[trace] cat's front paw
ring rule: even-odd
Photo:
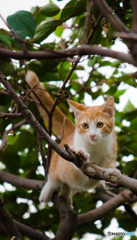
[[[82,157],[86,160],[88,160],[90,158],[90,154],[85,151],[85,150],[81,148],[77,150],[76,150],[74,146],[71,146],[70,148],[73,152],[80,153]]]

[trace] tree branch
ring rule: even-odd
[[[120,173],[120,171],[116,169],[110,169],[112,168],[106,169],[98,166],[93,162],[91,163],[84,163],[81,167],[82,172],[91,178],[104,180],[113,184],[112,185],[112,186],[119,187],[124,187],[128,188],[132,191],[137,193],[137,180],[129,177]],[[110,186],[111,186],[111,184],[109,184]]]
[[[81,57],[78,56],[75,62],[72,66],[67,76],[66,77],[65,82],[64,80],[63,84],[58,92],[59,95],[63,89],[64,90],[65,87],[70,78],[70,77],[75,69],[77,65],[80,60]],[[58,101],[58,99],[56,98],[51,109],[49,113],[48,126],[49,134],[51,137],[52,129],[52,120],[53,114],[57,105]],[[48,168],[50,164],[51,154],[51,147],[49,144],[48,151]]]
[[[132,28],[133,34],[136,34],[137,32],[137,13],[136,15],[137,1],[135,0],[131,0],[131,4],[133,12],[133,24]],[[136,40],[132,41],[134,40],[131,41],[130,39],[130,45],[129,47],[132,55],[135,60],[136,64],[137,62],[137,45]]]
[[[13,117],[11,118],[17,117],[21,117],[22,116],[21,113],[0,113],[0,118],[8,118]]]
[[[72,238],[77,226],[77,215],[71,208],[69,204],[63,197],[58,197],[57,193],[55,192],[53,195],[52,199],[58,209],[60,213],[60,221],[58,229],[56,235],[56,240],[68,240],[72,239]]]
[[[2,144],[0,146],[0,151],[1,151],[6,147],[7,143],[7,136],[10,131],[13,130],[13,125],[10,129],[5,131],[2,137]],[[14,126],[14,130],[18,128],[27,122],[25,121],[27,120],[24,120],[20,122]]]
[[[50,239],[46,234],[39,232],[28,226],[25,226],[27,225],[21,223],[17,221],[14,221],[18,227],[18,228],[20,231],[21,232],[28,236],[32,239],[43,240],[48,240]]]
[[[118,207],[122,205],[126,202],[130,202],[132,203],[136,201],[136,198],[133,198],[133,194],[132,192],[128,190],[124,190],[119,194],[114,197],[106,202],[100,207],[92,210],[86,213],[80,214],[78,217],[78,228],[80,228],[88,225],[89,224],[93,223],[97,220],[100,219],[109,213],[114,210]]]
[[[137,222],[137,215],[133,210],[131,206],[129,204],[125,203],[124,205],[125,209],[128,213],[133,219],[133,220]]]
[[[0,49],[0,59],[4,57],[8,58],[19,59],[17,60],[24,59],[50,59],[61,58],[72,57],[77,55],[81,56],[86,55],[97,55],[102,57],[106,57],[105,56],[117,59],[123,62],[126,62],[135,65],[134,59],[133,59],[131,54],[127,54],[109,49],[100,47],[100,46],[95,45],[91,46],[83,45],[80,47],[75,47],[70,49],[55,51],[46,51],[48,50],[42,51],[36,51],[38,52],[30,51],[25,52],[21,51],[14,51],[1,48]]]
[[[124,186],[132,190],[133,191],[137,192],[137,180],[128,177],[124,175],[123,175],[115,169],[113,170],[109,169],[105,169],[97,166],[93,163],[89,163],[85,162],[81,156],[71,151],[67,145],[65,145],[66,151],[57,144],[46,132],[35,118],[31,112],[27,108],[22,101],[17,95],[12,88],[7,80],[3,78],[2,74],[0,74],[0,80],[3,84],[9,93],[13,98],[22,111],[22,114],[26,119],[33,127],[36,131],[39,137],[41,137],[48,142],[55,151],[61,156],[65,159],[73,163],[82,170],[83,173],[90,177],[99,179],[103,179],[112,183],[113,184],[117,184],[120,186]]]
[[[20,233],[15,223],[7,210],[4,205],[3,201],[0,198],[0,219],[3,224],[4,227],[6,231],[9,238],[12,239],[10,238],[15,237],[14,239],[19,240],[23,239],[22,238]]]
[[[133,12],[133,27],[132,25],[133,32],[137,33],[137,16],[136,12],[137,6],[137,1],[135,0],[131,0],[131,4]]]
[[[88,225],[93,223],[97,220],[100,219],[109,213],[114,210],[118,207],[122,205],[126,202],[134,203],[137,199],[133,197],[133,193],[130,191],[126,189],[120,193],[103,204],[101,207],[97,208],[94,209],[86,213],[83,213],[78,216],[78,228],[80,228]]]
[[[123,32],[129,32],[129,30],[123,23],[120,19],[112,10],[109,6],[106,1],[102,0],[93,0],[94,3],[103,15],[108,19],[109,19],[109,20],[116,31]]]
[[[84,28],[84,32],[83,43],[86,43],[84,44],[88,43],[88,28],[90,23],[91,17],[91,12],[93,5],[94,5],[92,0],[89,0],[88,3],[88,7],[86,16],[85,21]]]
[[[0,180],[3,182],[7,182],[15,186],[20,187],[27,189],[33,190],[40,191],[43,185],[43,181],[28,179],[16,176],[16,175],[5,172],[1,170],[0,171]]]
[[[3,76],[4,75],[0,74],[0,80],[7,90],[12,97],[15,101],[21,110],[22,111],[22,115],[24,116],[28,123],[32,124],[31,125],[36,131],[39,137],[43,138],[43,139],[49,143],[58,154],[66,159],[66,160],[71,161],[72,161],[72,159],[70,155],[62,148],[51,138],[40,124],[36,119],[31,112],[25,105],[23,102],[17,95],[9,83]]]

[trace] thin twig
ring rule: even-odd
[[[42,164],[44,168],[45,173],[45,177],[47,180],[48,170],[48,166],[47,162],[48,164],[46,157],[45,159],[44,147],[43,149],[42,139],[39,137],[38,136],[39,149],[41,156],[42,160]]]
[[[5,131],[2,137],[2,142],[0,146],[0,151],[1,151],[6,147],[7,143],[7,136],[10,131],[14,129],[11,127],[10,129]],[[17,129],[21,126],[26,123],[26,120],[22,120],[22,121],[15,125],[14,128],[15,129]]]
[[[65,126],[66,122],[66,118],[65,116],[63,120],[62,133],[60,137],[56,139],[56,143],[57,141],[58,143],[62,141],[64,134]]]
[[[134,219],[137,223],[137,215],[133,210],[131,206],[129,204],[125,203],[124,206],[129,215],[133,218],[133,221]]]
[[[97,29],[102,18],[102,14],[100,14],[97,21],[96,22],[94,27],[93,30],[92,29],[88,37],[88,43],[90,43],[95,33],[95,32]]]
[[[131,0],[131,4],[133,13],[133,26],[132,24],[133,28],[132,26],[133,32],[137,33],[137,16],[136,12],[137,6],[137,1],[135,0]]]
[[[29,89],[29,91],[27,95],[27,96],[32,92],[38,101],[39,103],[43,108],[46,112],[48,115],[49,113],[49,112],[45,105],[44,104],[35,92],[34,90],[37,89],[37,87],[35,85],[32,89],[31,85],[30,87],[26,80],[25,81],[22,75],[22,78],[25,83]],[[44,89],[42,88],[38,88],[39,89],[44,91]]]
[[[23,115],[20,113],[0,113],[0,118],[10,118],[13,117],[11,118],[17,117],[21,117]]]
[[[84,28],[84,32],[83,43],[86,44],[88,43],[88,31],[91,18],[91,10],[93,6],[94,5],[92,0],[89,0],[88,3],[88,7],[86,16],[85,21]]]

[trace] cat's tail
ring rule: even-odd
[[[46,109],[50,112],[51,109],[53,105],[53,100],[49,94],[42,85],[39,80],[37,76],[34,72],[29,70],[26,75],[26,81],[28,84],[33,90],[32,92],[34,92],[36,95],[33,94],[33,93],[30,94],[32,98],[38,102],[37,107],[40,113],[40,114],[44,120],[44,121],[47,126],[48,120],[48,114],[44,108],[43,108],[38,100],[39,99],[44,105]],[[63,138],[67,137],[70,133],[74,131],[75,127],[73,123],[68,119],[58,107],[56,107],[53,114],[52,121],[52,130],[54,134],[58,137],[60,137],[62,134],[63,127],[64,128],[64,133]],[[65,127],[62,126],[64,125],[64,121],[65,123]],[[38,99],[36,97],[37,94],[38,98]],[[65,118],[65,121],[64,120]]]

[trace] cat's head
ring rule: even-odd
[[[68,102],[73,111],[74,111],[76,124],[76,128],[79,134],[83,135],[84,138],[89,142],[93,144],[95,144],[99,141],[106,137],[113,131],[115,118],[114,117],[115,110],[114,109],[114,101],[113,97],[109,97],[105,104],[104,104],[100,106],[86,106],[82,104],[80,104],[71,100],[68,100]]]

